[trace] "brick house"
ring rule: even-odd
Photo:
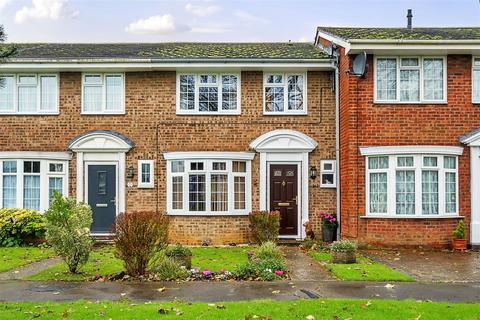
[[[164,43],[160,44],[18,44],[16,53],[0,65],[3,86],[0,90],[0,207],[30,208],[42,211],[47,209],[54,191],[85,201],[92,207],[94,219],[92,234],[110,235],[115,216],[124,211],[150,210],[171,215],[171,241],[196,244],[208,241],[214,244],[238,243],[248,241],[248,214],[253,210],[279,209],[282,213],[281,238],[300,239],[306,237],[302,224],[309,220],[318,234],[320,229],[319,210],[335,211],[337,206],[336,172],[337,128],[334,65],[330,57],[312,44],[290,43],[227,44]]]
[[[344,28],[318,27],[315,42],[338,59],[340,110],[340,140],[341,236],[375,245],[388,246],[422,246],[443,247],[449,245],[455,225],[462,218],[468,228],[467,238],[472,246],[480,246],[480,57],[480,28],[412,28],[410,23],[408,28]],[[361,73],[362,61],[366,58],[366,71]],[[355,71],[353,64],[356,58]]]

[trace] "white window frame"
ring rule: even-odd
[[[458,158],[458,154],[442,154],[438,153],[430,154],[421,154],[415,153],[412,149],[412,153],[388,154],[370,154],[365,157],[365,175],[366,216],[381,217],[404,218],[424,218],[459,217],[459,194],[458,183],[459,179]],[[396,174],[397,170],[410,170],[415,172],[415,214],[396,214]],[[422,214],[422,170],[433,170],[438,171],[438,206],[439,204],[438,214]],[[387,212],[381,213],[370,213],[370,173],[387,172]],[[456,212],[452,213],[446,213],[445,190],[445,172],[456,172]],[[388,157],[388,169],[368,169],[369,157]],[[413,167],[399,167],[397,161],[398,157],[413,157],[414,161]],[[444,157],[454,157],[456,162],[455,165],[456,169],[444,169]],[[426,157],[437,157],[437,167],[423,166],[423,159]]]
[[[81,82],[81,114],[90,115],[114,115],[116,114],[121,115],[125,114],[125,79],[125,73],[109,73],[89,72],[85,72],[80,76],[82,77]],[[106,96],[107,98],[106,92],[107,88],[106,83],[106,76],[120,76],[122,80],[121,110],[106,110],[106,103],[107,105]],[[100,111],[85,111],[84,106],[84,88],[87,86],[99,86],[100,84],[102,87],[102,105]],[[85,77],[91,75],[96,75],[101,76],[101,83],[91,84],[85,83]]]
[[[336,160],[321,160],[320,163],[320,187],[325,188],[335,188],[337,187],[336,178],[337,173],[336,172]],[[333,181],[331,184],[323,183],[323,177],[322,179],[323,174],[329,174],[333,175]],[[323,168],[325,164],[331,164],[332,168],[331,170],[327,170]]]
[[[374,56],[374,103],[379,104],[446,104],[448,99],[447,84],[447,58],[444,56]],[[423,65],[425,59],[443,59],[443,99],[439,100],[430,100],[424,99],[424,69]],[[379,100],[377,97],[377,59],[396,59],[396,100]],[[400,101],[400,70],[413,69],[420,70],[420,76],[419,80],[420,84],[419,101]],[[400,63],[402,58],[419,58],[419,67],[401,67]]]
[[[480,73],[480,57],[478,56],[472,56],[472,103],[476,104],[480,104],[480,96],[477,101],[475,98],[473,87],[474,89],[474,71],[479,71]],[[475,60],[479,60],[479,64],[477,65],[475,65]],[[480,89],[480,83],[478,85]],[[478,80],[480,81],[480,79]]]
[[[62,184],[62,192],[63,196],[68,196],[69,175],[68,170],[68,161],[64,159],[58,159],[60,160],[34,157],[21,158],[13,157],[2,157],[0,160],[0,209],[3,205],[3,161],[17,161],[16,186],[16,193],[17,197],[16,202],[16,208],[23,208],[24,189],[24,175],[33,175],[40,176],[40,212],[47,210],[50,204],[49,193],[49,177],[60,177],[63,179]],[[40,173],[24,173],[24,162],[28,162],[26,161],[40,162]],[[59,163],[63,164],[63,172],[50,172],[49,167],[49,163]],[[5,174],[9,176],[13,174]]]
[[[308,113],[307,109],[308,105],[307,82],[307,72],[304,71],[300,72],[287,72],[289,73],[281,72],[269,72],[263,71],[263,89],[262,93],[263,109],[263,115],[305,115]],[[303,96],[304,108],[298,111],[294,110],[288,110],[288,77],[296,75],[302,75],[304,80]],[[284,87],[284,111],[266,111],[266,104],[265,93],[267,85],[269,87]],[[283,80],[281,84],[271,84],[267,83],[267,77],[270,75],[282,75]]]
[[[137,168],[138,174],[137,173],[138,178],[138,188],[154,188],[154,160],[138,160],[138,170]],[[143,182],[142,179],[142,165],[145,164],[149,165],[149,170],[150,182]]]
[[[211,216],[229,216],[248,215],[251,211],[251,161],[254,157],[254,153],[240,152],[173,152],[169,153],[165,153],[164,157],[167,161],[167,214],[172,215]],[[228,211],[211,211],[211,174],[224,173],[227,175],[228,187]],[[197,173],[205,174],[205,211],[189,211],[189,175]],[[234,209],[234,177],[241,176],[245,177],[245,209]],[[173,191],[172,178],[175,176],[183,176],[183,209],[172,209]],[[235,161],[246,162],[246,172],[233,172],[231,164]],[[184,172],[171,172],[171,164],[174,161],[184,161]],[[213,162],[226,162],[226,170],[218,171],[213,169]],[[203,170],[190,170],[190,164],[193,162],[204,162]]]
[[[231,72],[226,71],[224,72],[201,72],[195,71],[191,72],[185,71],[177,72],[176,77],[176,114],[179,115],[241,115],[241,73],[237,71]],[[237,76],[237,109],[233,110],[222,110],[222,94],[223,92],[222,77],[222,76],[229,75]],[[180,109],[180,75],[190,75],[194,76],[195,82],[194,110],[184,110]],[[212,87],[216,87],[218,90],[218,111],[199,111],[199,86]],[[215,75],[218,81],[214,84],[200,84],[200,75]]]
[[[0,77],[7,76],[14,76],[13,105],[13,109],[9,110],[0,110],[0,115],[58,115],[59,113],[60,84],[60,77],[58,73],[0,73]],[[56,77],[56,104],[55,109],[49,110],[41,110],[41,94],[42,90],[41,85],[41,78],[42,76]],[[20,112],[19,109],[19,104],[18,93],[20,86],[32,86],[36,87],[37,92],[36,97],[36,111]],[[36,85],[20,85],[19,80],[19,76],[34,76],[36,80]]]

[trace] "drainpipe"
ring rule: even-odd
[[[335,127],[336,147],[335,151],[336,155],[336,179],[337,185],[336,189],[337,215],[338,226],[337,239],[338,241],[340,238],[341,223],[340,190],[340,140],[339,142],[340,136],[340,113],[339,96],[340,92],[339,81],[339,58],[338,56],[335,66],[335,112],[335,120],[336,122]]]

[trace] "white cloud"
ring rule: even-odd
[[[213,14],[217,12],[221,9],[219,6],[215,5],[195,5],[188,3],[185,7],[186,10],[192,14],[199,17],[205,17]]]
[[[187,26],[177,24],[173,16],[169,14],[161,15],[152,16],[148,18],[144,19],[139,19],[138,21],[130,23],[125,29],[127,32],[139,34],[166,34],[176,32],[185,31],[189,29]]]
[[[64,17],[68,17],[72,18],[78,16],[78,11],[72,12],[67,12],[65,5],[68,0],[32,0],[32,4],[30,7],[24,6],[16,12],[15,19],[15,23],[23,23],[29,20],[57,20]]]
[[[269,22],[268,20],[260,17],[258,17],[249,13],[248,12],[239,10],[240,11],[235,12],[235,16],[241,19],[242,20],[249,22],[254,22],[266,24]]]
[[[196,33],[224,33],[229,31],[232,29],[228,28],[219,26],[213,26],[209,27],[208,26],[204,27],[193,27],[191,28],[191,32]]]
[[[0,10],[4,8],[11,0],[0,0]]]

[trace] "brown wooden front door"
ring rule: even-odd
[[[297,165],[272,165],[270,167],[270,210],[276,210],[280,212],[280,236],[297,235],[298,231],[298,186]]]

